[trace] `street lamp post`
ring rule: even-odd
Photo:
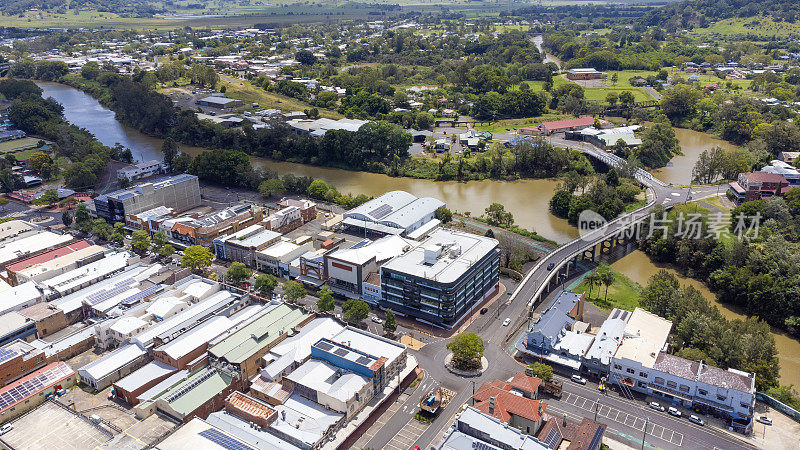
[[[599,397],[596,403],[595,413],[594,420],[597,421],[598,414],[600,403],[600,399]]]

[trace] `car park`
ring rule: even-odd
[[[668,409],[668,413],[676,417],[681,417],[682,415],[682,414],[677,408],[673,407],[669,407]]]
[[[665,411],[665,408],[658,403],[656,402],[650,402],[649,405],[649,407],[655,410],[663,412]]]
[[[760,416],[755,420],[763,424],[768,425],[772,425],[772,420],[766,416]]]
[[[571,380],[579,384],[584,385],[587,383],[587,380],[584,378],[576,374],[571,376]]]
[[[690,415],[688,419],[690,421],[698,425],[703,426],[704,426],[705,422],[697,416],[695,415]]]

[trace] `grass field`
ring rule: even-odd
[[[779,37],[800,36],[800,23],[776,22],[769,17],[757,17],[753,18],[736,18],[721,20],[708,27],[692,30],[689,34],[702,36],[711,35],[729,36],[734,35],[754,35],[767,38],[772,36]]]
[[[634,282],[622,273],[612,270],[611,271],[615,282],[608,287],[608,292],[606,298],[606,286],[593,286],[590,297],[588,283],[583,282],[572,291],[577,293],[585,293],[587,300],[604,310],[609,310],[616,308],[632,311],[639,306],[640,293],[642,288],[639,284]]]
[[[310,105],[295,99],[281,95],[265,91],[258,87],[254,86],[247,80],[232,79],[227,77],[220,77],[220,84],[226,86],[226,90],[225,94],[230,97],[244,101],[246,104],[259,103],[259,109],[275,108],[286,111],[311,109]],[[344,117],[335,111],[324,109],[319,109],[321,117],[336,119]]]
[[[603,103],[605,103],[607,95],[612,92],[619,94],[625,91],[629,91],[633,93],[635,101],[637,102],[653,100],[652,96],[643,90],[638,88],[585,88],[584,90],[585,100]]]
[[[29,137],[24,137],[26,138],[12,140],[3,142],[0,142],[0,154],[4,154],[8,153],[17,152],[30,149],[36,147],[40,140],[35,138]]]
[[[507,129],[519,128],[536,125],[542,122],[558,120],[570,118],[572,116],[564,114],[546,114],[541,116],[515,119],[505,119],[492,123],[491,125],[475,126],[475,129],[482,131],[486,131],[494,133],[503,132]]]

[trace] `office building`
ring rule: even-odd
[[[309,241],[303,244],[299,245],[293,242],[281,240],[268,247],[255,252],[256,266],[257,270],[277,276],[284,277],[289,275],[289,263],[313,249],[313,243]]]
[[[110,222],[126,222],[126,215],[139,213],[161,206],[167,207],[179,212],[199,206],[201,201],[198,176],[182,174],[163,178],[129,188],[98,196],[94,200],[95,213],[97,217],[105,219]]]
[[[438,326],[451,327],[462,317],[485,299],[497,292],[499,281],[499,253],[497,240],[467,233],[440,229],[434,232],[414,248],[384,264],[379,271],[382,294],[381,307],[390,308],[402,314],[427,321]]]

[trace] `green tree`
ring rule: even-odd
[[[453,363],[456,367],[461,368],[470,369],[480,367],[480,362],[485,348],[483,340],[477,335],[471,332],[464,332],[455,336],[446,346],[453,354]]]
[[[181,260],[181,268],[188,268],[197,273],[203,270],[212,264],[213,255],[209,249],[201,245],[192,245],[185,250]]]
[[[305,65],[312,65],[317,62],[317,58],[311,51],[307,50],[300,50],[295,54],[295,58],[300,64]]]
[[[322,287],[324,288],[319,291],[319,297],[317,303],[317,307],[320,312],[324,312],[333,311],[335,307],[335,302],[332,291],[325,286]]]
[[[495,202],[485,209],[485,214],[488,222],[492,225],[501,225],[509,227],[513,225],[514,221],[513,215],[505,210],[503,205]]]
[[[590,272],[584,279],[585,283],[588,285],[589,289],[588,295],[591,299],[591,294],[594,287],[597,286],[599,287],[602,284],[601,277],[598,273],[594,272]]]
[[[342,306],[343,316],[348,322],[355,323],[360,322],[368,316],[369,311],[369,307],[367,303],[361,300],[355,299],[348,299]]]
[[[440,220],[443,223],[449,223],[452,219],[452,213],[448,208],[444,207],[440,207],[436,209],[435,214],[436,219]]]
[[[67,227],[71,226],[73,222],[73,216],[71,212],[68,210],[66,210],[62,212],[62,223]]]
[[[528,370],[525,371],[532,376],[548,382],[552,380],[553,375],[553,371],[552,367],[546,364],[538,362],[536,362],[527,366]]]
[[[296,302],[300,299],[306,296],[306,290],[304,286],[299,282],[291,280],[284,283],[283,289],[284,293],[284,298],[287,302],[292,303]]]
[[[618,96],[618,102],[626,106],[632,104],[636,101],[635,100],[634,94],[630,91],[622,91]]]
[[[397,328],[396,316],[391,309],[386,309],[384,321],[382,325],[384,332],[391,334],[395,332]]]
[[[269,298],[278,284],[278,280],[274,275],[268,274],[261,274],[256,277],[254,284],[254,288],[262,297]]]
[[[97,219],[92,222],[92,233],[97,237],[102,240],[108,240],[112,232],[111,226],[103,219]]]
[[[613,91],[612,91],[607,94],[606,98],[606,102],[610,104],[611,105],[615,105],[617,102],[619,98],[617,93]]]
[[[307,187],[307,194],[311,197],[316,199],[320,199],[324,200],[326,195],[329,190],[328,184],[321,180],[315,180]]]
[[[613,273],[609,266],[605,264],[601,264],[595,273],[599,275],[599,279],[601,284],[605,286],[605,290],[604,301],[607,301],[608,288],[615,283],[615,278]]]
[[[173,171],[173,163],[176,157],[179,153],[179,148],[177,142],[171,137],[167,137],[162,144],[161,151],[163,155],[165,164],[170,171]]]
[[[163,258],[168,258],[172,256],[175,252],[174,248],[171,244],[167,243],[159,248],[158,251],[159,256]]]
[[[99,64],[95,61],[89,61],[81,67],[81,76],[88,80],[95,80],[100,73],[100,69]]]
[[[259,193],[265,197],[269,197],[273,195],[285,193],[286,188],[282,180],[277,178],[265,180],[259,184],[258,189]]]
[[[48,189],[38,198],[34,199],[32,203],[35,205],[45,205],[50,206],[57,202],[59,198],[55,189]]]
[[[161,249],[164,245],[168,244],[168,239],[163,231],[159,231],[154,233],[152,237],[152,244],[155,249]]]
[[[252,274],[252,272],[246,267],[244,263],[238,262],[233,262],[228,269],[226,273],[226,278],[231,284],[235,285],[239,285],[246,280],[249,279]]]
[[[131,238],[131,249],[137,253],[142,254],[150,248],[151,244],[151,240],[147,231],[141,230],[137,230],[132,233]]]

